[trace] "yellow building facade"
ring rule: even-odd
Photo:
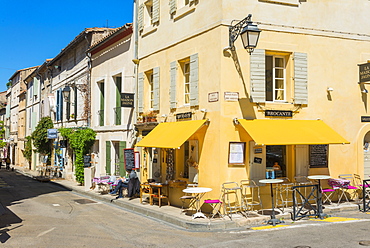
[[[242,1],[234,0],[196,1],[192,0],[148,1],[139,0],[136,7],[136,23],[138,39],[138,85],[137,89],[138,135],[137,150],[141,152],[141,171],[142,181],[153,177],[156,181],[173,183],[170,189],[171,204],[180,205],[181,188],[176,188],[176,179],[214,189],[206,197],[219,198],[222,183],[247,179],[257,180],[264,178],[275,162],[279,162],[281,169],[278,176],[287,177],[293,182],[295,176],[317,174],[328,174],[335,178],[340,174],[355,173],[367,178],[370,174],[370,169],[367,165],[367,144],[370,140],[370,125],[367,121],[368,109],[367,82],[359,84],[359,65],[370,61],[370,26],[361,24],[366,22],[366,14],[370,7],[370,3],[359,0],[353,2],[339,1],[256,0]],[[246,17],[252,13],[252,20],[262,32],[256,48],[251,55],[244,49],[240,37],[234,42],[235,49],[231,49],[229,42],[229,27]],[[155,116],[157,124],[148,122],[146,116]],[[190,134],[180,135],[190,129]]]

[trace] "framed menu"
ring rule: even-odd
[[[244,164],[245,158],[245,142],[230,142],[229,145],[229,164]]]

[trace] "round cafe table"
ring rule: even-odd
[[[318,207],[318,215],[320,219],[321,219],[325,218],[326,214],[323,213],[322,204],[322,199],[321,182],[319,181],[326,179],[330,179],[331,177],[332,176],[324,175],[309,175],[311,176],[307,176],[307,178],[318,181],[318,199],[317,203]]]
[[[206,217],[201,211],[200,208],[200,201],[202,197],[203,197],[205,193],[212,191],[212,188],[200,187],[191,187],[189,188],[183,189],[183,192],[186,193],[192,194],[195,198],[195,203],[196,213],[191,217],[194,219],[199,217],[203,218],[207,218]]]
[[[277,183],[281,183],[285,180],[279,179],[262,179],[258,181],[261,183],[266,183],[270,184],[271,195],[272,203],[272,212],[271,219],[266,223],[269,224],[273,224],[271,225],[276,226],[276,224],[283,223],[285,222],[280,220],[276,219],[275,214],[274,207],[274,200],[273,189],[272,184]]]

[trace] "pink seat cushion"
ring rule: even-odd
[[[349,185],[347,188],[350,189],[359,189],[357,187]]]
[[[219,200],[204,200],[204,203],[221,203],[221,201]]]
[[[336,190],[332,189],[324,189],[321,191],[325,193],[326,192],[333,192]]]

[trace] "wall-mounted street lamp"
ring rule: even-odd
[[[248,16],[236,24],[234,25],[229,26],[229,48],[232,50],[236,49],[235,48],[234,43],[235,41],[238,37],[240,34],[243,44],[244,47],[248,52],[250,55],[254,50],[257,45],[259,37],[261,31],[251,20],[252,15],[250,13]]]
[[[67,84],[62,91],[63,96],[65,101],[68,102],[69,102],[69,99],[71,90],[69,86]]]

